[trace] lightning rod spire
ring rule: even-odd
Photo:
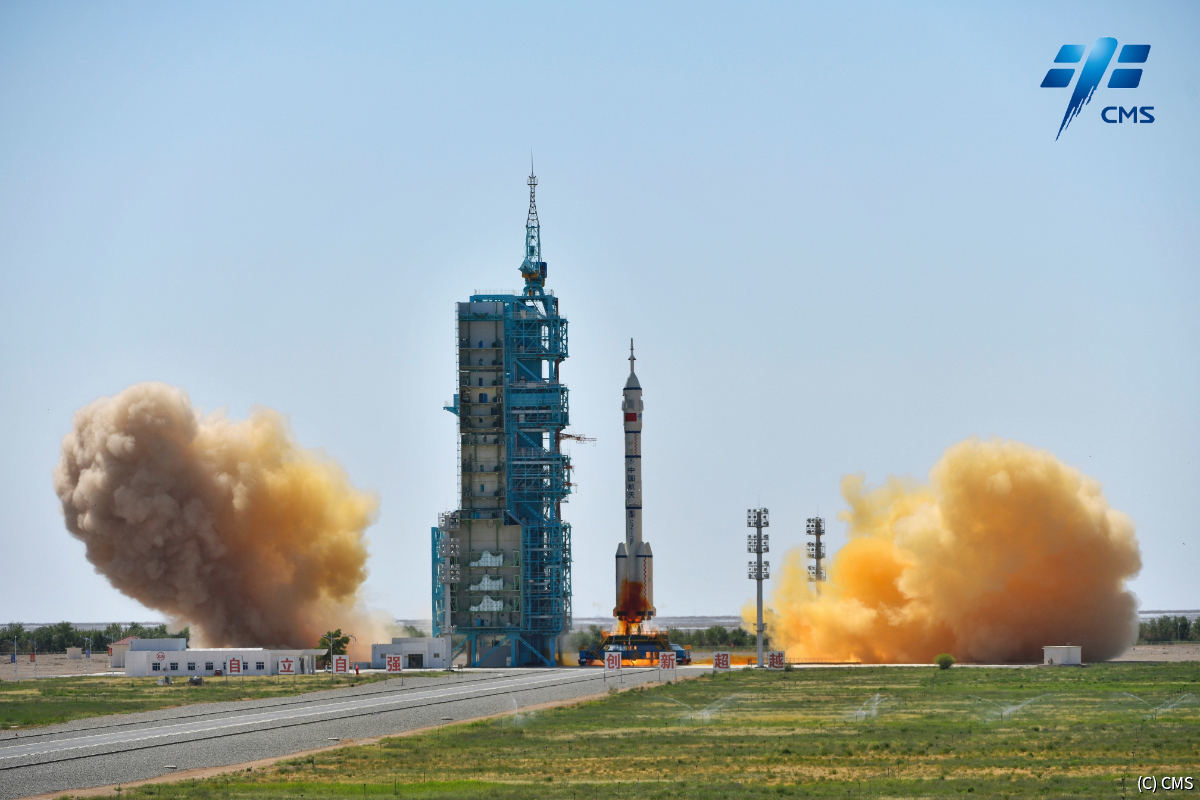
[[[547,272],[546,262],[542,260],[540,245],[540,226],[536,206],[536,189],[538,182],[534,169],[533,154],[531,149],[531,172],[527,182],[530,189],[529,207],[526,224],[525,255],[520,270],[526,284],[524,293],[528,296],[540,296],[544,294],[544,285]]]

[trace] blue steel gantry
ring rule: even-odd
[[[519,270],[525,282],[522,295],[478,294],[457,305],[458,393],[446,409],[458,416],[461,499],[458,510],[441,515],[432,531],[433,635],[454,635],[472,665],[554,665],[560,658],[559,640],[571,626],[571,528],[561,517],[561,506],[570,491],[568,456],[559,450],[564,428],[568,425],[568,389],[560,381],[560,364],[567,356],[567,321],[559,315],[557,298],[544,290],[548,264],[542,259],[536,200],[537,178],[531,173],[524,259]]]

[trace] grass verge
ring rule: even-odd
[[[0,730],[29,728],[108,714],[146,711],[196,703],[230,701],[277,697],[364,684],[388,679],[388,675],[334,676],[318,674],[292,677],[270,676],[253,676],[205,679],[204,685],[190,686],[185,679],[178,679],[170,685],[158,686],[155,678],[102,677],[93,676],[37,679],[18,682],[0,682]]]

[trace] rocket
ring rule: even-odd
[[[642,489],[641,438],[643,405],[641,387],[634,370],[634,346],[631,338],[630,349],[630,372],[623,391],[622,409],[624,433],[625,505],[625,539],[618,545],[615,558],[616,604],[613,614],[627,631],[654,616],[653,593],[653,556],[650,544],[642,539]]]

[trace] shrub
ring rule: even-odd
[[[940,669],[945,670],[950,668],[955,662],[955,658],[949,653],[942,653],[935,657],[934,662]]]

